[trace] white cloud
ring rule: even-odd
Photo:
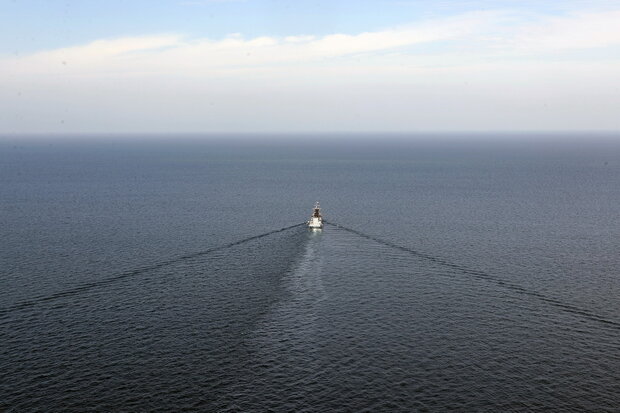
[[[577,13],[562,17],[530,16],[497,11],[471,13],[389,29],[352,34],[336,33],[324,36],[302,35],[282,37],[268,36],[249,38],[237,33],[221,39],[192,39],[176,34],[99,40],[88,44],[0,59],[0,123],[5,131],[197,131],[339,130],[494,129],[619,129],[620,93],[620,56],[613,53],[620,42],[620,10],[603,13]],[[581,49],[603,50],[598,59],[584,59]],[[546,59],[547,54],[561,54],[563,59]]]
[[[521,51],[562,51],[570,49],[583,49],[600,48],[609,46],[620,45],[620,10],[601,13],[574,13],[569,16],[548,18],[536,24],[526,25],[520,28],[514,40],[515,47]]]
[[[428,43],[460,38],[481,30],[491,20],[501,16],[497,13],[481,12],[433,21],[418,25],[356,34],[333,34],[320,37],[310,36],[291,36],[280,38],[266,36],[248,39],[236,33],[220,40],[202,39],[187,39],[174,35],[100,40],[84,45],[42,52],[27,56],[0,60],[0,70],[16,73],[86,75],[93,73],[100,74],[105,71],[116,74],[151,73],[199,73],[210,69],[248,67],[289,63],[304,63],[364,53],[378,52]]]
[[[0,59],[0,73],[14,77],[36,76],[91,76],[198,75],[234,73],[241,69],[262,73],[267,68],[279,69],[284,65],[300,68],[307,66],[346,65],[353,60],[360,70],[362,65],[377,66],[405,65],[409,67],[450,66],[481,62],[511,55],[525,56],[534,54],[606,47],[620,44],[620,10],[601,13],[581,13],[563,17],[540,17],[535,24],[523,22],[525,17],[504,12],[469,12],[453,17],[427,21],[413,25],[355,34],[337,33],[319,37],[310,35],[287,36],[282,38],[265,36],[247,39],[237,32],[219,40],[207,39],[189,39],[180,35],[162,35],[98,40],[88,44],[40,52],[32,55]],[[427,45],[423,52],[414,47]],[[450,46],[441,47],[446,41]]]
[[[311,41],[315,39],[317,37],[310,35],[298,35],[294,36],[288,36],[284,38],[284,41],[290,43],[302,43]]]
[[[101,73],[109,70],[122,71],[123,67],[118,66],[118,62],[131,55],[137,57],[139,53],[151,52],[162,53],[168,48],[180,46],[180,35],[159,35],[157,36],[148,36],[98,40],[85,45],[64,48],[36,53],[28,56],[0,59],[0,73],[9,74],[16,77],[21,77],[29,75],[67,75]]]

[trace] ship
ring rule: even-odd
[[[308,228],[315,230],[316,229],[322,229],[323,227],[323,219],[320,210],[321,209],[318,201],[317,201],[313,209],[313,211],[312,215],[310,219],[307,223]]]

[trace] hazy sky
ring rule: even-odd
[[[620,0],[559,1],[456,0],[436,1],[400,0],[371,1],[197,0],[62,0],[0,0],[0,133],[129,132],[212,132],[427,131],[620,130]]]

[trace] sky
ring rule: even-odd
[[[294,0],[123,0],[0,0],[0,134],[147,133],[431,132],[490,131],[620,131],[620,0],[520,0],[447,0],[443,1],[397,0]]]

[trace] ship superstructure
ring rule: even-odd
[[[321,209],[318,201],[317,201],[314,207],[312,215],[310,219],[307,223],[307,226],[312,229],[322,229],[323,227],[323,221],[322,216],[320,211]]]

